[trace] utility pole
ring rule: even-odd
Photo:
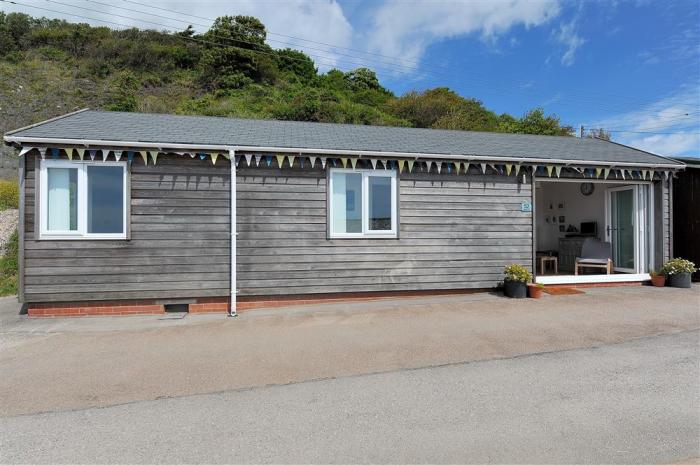
[[[584,127],[582,124],[580,127],[580,137],[583,138],[584,136]]]

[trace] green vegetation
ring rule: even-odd
[[[694,263],[688,260],[681,258],[673,258],[664,263],[664,265],[659,269],[659,274],[666,276],[670,276],[674,274],[683,273],[693,273],[697,270]]]
[[[19,191],[17,179],[12,180],[0,180],[0,211],[8,209],[17,209],[19,202]]]
[[[530,282],[532,280],[532,276],[530,272],[523,265],[517,264],[512,264],[505,267],[504,272],[506,281],[514,281],[526,283]]]
[[[346,72],[335,69],[320,74],[312,59],[302,52],[290,49],[275,50],[266,43],[267,29],[258,19],[246,16],[225,16],[217,19],[209,31],[198,36],[191,27],[174,34],[138,29],[119,30],[0,12],[0,111],[8,115],[0,121],[1,132],[86,106],[111,110],[154,112],[345,123],[561,135],[570,135],[573,128],[561,124],[557,117],[536,109],[526,112],[521,118],[506,114],[498,115],[473,98],[464,98],[448,88],[438,88],[396,96],[381,85],[374,71],[365,67]]]
[[[12,235],[8,243],[5,248],[5,253],[0,259],[0,296],[14,295],[17,293],[18,271],[18,234],[16,230]]]

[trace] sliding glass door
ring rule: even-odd
[[[645,184],[611,188],[607,189],[606,205],[607,209],[606,220],[606,240],[612,243],[612,258],[615,272],[632,273],[645,273],[649,271],[648,257],[652,255],[648,253],[651,247],[649,233],[652,229],[650,225],[650,217],[651,207],[649,199],[649,186]]]

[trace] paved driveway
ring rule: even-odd
[[[489,294],[339,304],[246,313],[235,319],[219,315],[176,317],[112,317],[46,320],[17,317],[15,304],[9,299],[3,301],[0,359],[0,416],[106,406],[129,402],[215,392],[451,364],[614,344],[641,337],[698,329],[700,325],[700,286],[690,290],[644,287],[624,287],[587,290],[585,294],[566,296],[548,296],[539,301],[507,299]]]

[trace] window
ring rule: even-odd
[[[126,238],[126,162],[116,162],[81,163],[64,160],[42,160],[40,172],[40,192],[41,238],[60,239],[122,239]]]
[[[334,238],[353,237],[396,237],[397,231],[396,171],[368,171],[345,169],[331,169],[329,183],[330,200],[329,205],[329,215],[330,237]]]

